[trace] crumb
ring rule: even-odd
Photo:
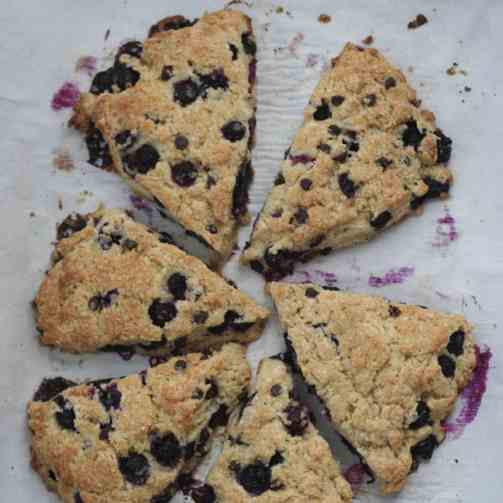
[[[87,198],[93,196],[93,193],[87,190],[83,190],[85,191],[80,192],[76,202],[78,203],[76,204],[81,204],[85,202]]]
[[[307,68],[311,68],[315,66],[319,63],[320,57],[318,54],[310,53],[312,54],[309,54],[306,60],[306,66]]]
[[[457,62],[453,62],[453,66],[456,67],[458,66],[458,63]]]
[[[32,210],[29,214],[30,217],[33,218],[36,216],[35,212],[33,211]]]
[[[275,11],[277,14],[281,14],[284,13],[284,8],[281,6],[277,6]]]
[[[327,24],[331,22],[331,16],[326,14],[320,14],[318,18],[318,22],[323,24]]]
[[[369,35],[363,39],[362,42],[363,44],[368,45],[372,45],[374,41],[374,37],[371,35]]]
[[[471,92],[472,89],[470,88],[472,87],[466,86],[464,88],[465,93],[466,92]]]
[[[428,23],[428,19],[422,14],[418,14],[415,19],[409,22],[407,26],[409,30],[414,29],[416,29]]]
[[[408,72],[412,73],[414,71],[414,67],[412,66],[408,66],[407,71],[408,69]]]
[[[111,32],[110,28],[108,28],[105,33],[104,40],[105,41],[107,41],[109,37]]]
[[[289,52],[293,55],[297,57],[296,51],[301,42],[304,40],[304,34],[300,32],[298,32],[292,39],[289,43],[287,47]]]
[[[55,151],[55,155],[53,159],[53,164],[56,169],[67,172],[72,170],[75,166],[70,154],[69,151],[63,148]]]
[[[58,208],[59,210],[63,210],[63,202],[61,197],[58,197]]]
[[[456,71],[454,67],[455,66],[453,66],[449,67],[446,71],[446,73],[450,76],[456,75]]]
[[[75,68],[76,71],[79,72],[81,71],[86,73],[90,76],[94,75],[96,71],[97,63],[97,59],[93,56],[82,56],[77,60]]]
[[[468,74],[469,73],[465,70],[461,69],[460,71],[459,69],[459,73],[463,75],[463,76],[467,76]]]
[[[459,462],[460,461],[456,458],[455,457],[454,461],[457,465]]]

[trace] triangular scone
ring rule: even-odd
[[[88,215],[71,214],[58,228],[54,257],[55,263],[44,278],[35,300],[37,311],[37,326],[41,333],[40,342],[72,352],[87,352],[105,349],[109,346],[127,346],[149,354],[173,354],[216,347],[230,341],[247,343],[259,337],[269,312],[218,274],[212,271],[201,261],[169,243],[169,235],[155,233],[120,210],[100,210]]]
[[[89,93],[83,94],[70,123],[86,133],[91,163],[110,166],[128,182],[135,191],[155,201],[167,215],[206,242],[222,259],[230,254],[234,246],[239,223],[247,221],[248,190],[253,176],[250,151],[254,143],[256,47],[250,18],[240,12],[225,10],[204,16],[192,22],[178,16],[168,18],[153,26],[145,43],[129,42],[120,48],[113,67],[96,75]]]
[[[208,483],[213,489],[217,502],[298,503],[349,503],[352,499],[352,490],[341,474],[337,463],[333,458],[328,444],[319,434],[311,422],[308,411],[293,398],[293,386],[292,379],[285,364],[277,358],[267,358],[260,362],[255,388],[245,407],[231,417],[228,432],[223,451],[216,465],[209,474]]]
[[[287,152],[274,186],[254,226],[250,241],[241,259],[272,281],[292,272],[294,262],[307,260],[313,256],[368,240],[421,206],[425,199],[448,195],[452,175],[445,165],[450,158],[451,142],[436,126],[434,114],[420,108],[415,91],[410,87],[401,71],[392,65],[376,50],[347,44],[341,54],[332,61],[331,68],[324,73],[305,111],[304,123]]]
[[[476,362],[470,324],[461,316],[436,312],[419,306],[394,303],[382,298],[327,290],[311,284],[297,285],[282,283],[271,283],[270,291],[278,311],[292,359],[305,380],[324,403],[336,429],[354,448],[375,475],[383,492],[388,493],[400,490],[420,459],[430,459],[434,450],[445,436],[440,422],[451,412],[459,392],[471,378]]]
[[[121,503],[126,501],[160,503],[167,503],[177,489],[177,477],[183,473],[190,473],[210,449],[214,433],[226,424],[228,415],[245,393],[251,375],[243,347],[231,343],[213,355],[195,353],[176,359],[143,372],[118,379],[94,381],[79,385],[61,378],[45,380],[28,406],[28,421],[32,436],[32,468],[39,473],[49,490],[56,492],[66,503]]]

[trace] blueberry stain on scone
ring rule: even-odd
[[[290,274],[297,263],[372,239],[379,233],[401,221],[412,212],[417,213],[427,200],[446,197],[450,191],[452,176],[447,164],[451,156],[452,142],[437,126],[433,114],[421,107],[415,92],[407,82],[403,73],[375,49],[347,44],[342,53],[331,61],[331,66],[322,76],[310,99],[304,114],[304,122],[287,151],[274,185],[256,221],[241,260],[270,281]],[[310,217],[299,226],[293,227],[297,220],[291,217],[300,206]],[[279,260],[270,260],[272,249]],[[324,235],[323,241],[316,243],[315,238]]]

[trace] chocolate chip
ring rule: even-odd
[[[377,102],[377,98],[375,94],[368,94],[362,99],[362,103],[364,106],[371,107],[375,106],[376,102]]]
[[[345,97],[340,95],[335,95],[331,97],[331,102],[333,106],[337,107],[341,105],[345,100]]]
[[[391,77],[389,77],[385,79],[384,84],[385,89],[388,90],[391,88],[396,87],[396,82],[395,78]]]
[[[176,149],[179,150],[184,150],[188,147],[189,143],[189,140],[184,136],[180,134],[177,134],[174,141]]]
[[[249,160],[245,160],[240,166],[233,191],[233,200],[232,213],[235,218],[240,218],[247,214],[247,207],[249,200],[249,190],[254,174],[253,169]]]
[[[160,159],[160,155],[155,147],[149,144],[145,144],[125,157],[123,161],[125,171],[132,176],[134,176],[138,173],[145,175],[154,168]]]
[[[416,430],[422,427],[427,425],[432,424],[431,417],[431,412],[429,406],[423,401],[421,400],[417,402],[416,409],[416,419],[409,425],[409,429]]]
[[[321,105],[318,106],[313,114],[313,118],[317,121],[322,121],[326,120],[330,118],[332,114],[331,113],[329,105],[323,100]]]
[[[406,127],[402,134],[402,139],[404,146],[413,146],[416,152],[421,142],[426,135],[425,131],[420,131],[417,126],[417,122],[413,119],[405,123]]]
[[[340,188],[344,195],[348,198],[352,198],[355,194],[358,188],[350,178],[348,173],[341,173],[338,178],[338,183]]]
[[[179,103],[183,107],[187,106],[191,104],[196,101],[200,94],[200,87],[192,78],[188,78],[183,80],[179,81],[174,84],[174,93],[173,97],[174,101]]]
[[[168,81],[173,77],[174,67],[171,65],[166,65],[162,68],[160,77],[162,81]]]
[[[282,391],[282,386],[279,384],[275,384],[271,387],[270,392],[273,397],[277,397],[281,395]]]
[[[305,292],[305,296],[309,298],[316,298],[319,294],[319,293],[315,288],[309,287],[308,287]]]
[[[76,382],[66,379],[62,377],[56,377],[52,378],[44,378],[35,393],[33,397],[33,401],[39,401],[44,402],[49,401],[69,387],[76,386],[77,384]]]
[[[243,47],[245,53],[249,55],[255,55],[257,51],[257,47],[253,37],[253,34],[251,32],[247,32],[242,34],[241,39]]]
[[[180,273],[173,273],[168,279],[167,284],[168,290],[173,296],[174,300],[184,300],[187,289],[187,281],[186,276]]]
[[[385,157],[381,157],[375,160],[376,165],[377,165],[383,168],[383,172],[384,171],[394,162],[392,160],[388,159]]]
[[[258,496],[270,489],[272,476],[270,468],[260,461],[256,461],[255,463],[247,465],[238,471],[237,476],[237,480],[242,487],[250,494],[254,496]]]
[[[447,351],[451,354],[455,356],[459,356],[463,354],[464,350],[465,333],[461,328],[451,334],[449,338],[449,341],[447,345]]]
[[[188,161],[181,161],[171,166],[171,176],[173,181],[178,185],[185,188],[193,185],[196,181],[198,177],[198,169],[192,162]]]
[[[130,452],[128,456],[120,457],[118,461],[119,470],[127,481],[131,484],[141,486],[146,483],[150,475],[150,465],[147,458],[142,454]]]
[[[153,324],[161,328],[167,323],[174,319],[177,315],[177,310],[176,305],[170,302],[164,301],[157,297],[151,304],[148,310],[149,315]]]
[[[234,44],[230,43],[229,42],[228,46],[232,54],[232,59],[233,61],[237,60],[239,52],[239,50]]]
[[[454,377],[456,368],[456,364],[454,360],[450,357],[447,355],[442,354],[438,358],[438,364],[440,365],[442,372],[445,377],[450,378]]]
[[[300,185],[303,190],[308,191],[310,190],[312,186],[312,182],[310,179],[304,178],[300,180]]]
[[[379,230],[385,227],[388,222],[392,219],[392,215],[390,211],[386,210],[385,210],[372,219],[370,221],[370,225],[377,230]]]
[[[170,432],[160,435],[155,434],[151,437],[150,447],[152,455],[161,466],[172,468],[176,467],[182,457],[182,449],[178,440],[174,434]]]
[[[230,121],[223,126],[221,130],[224,137],[226,139],[233,143],[242,140],[246,134],[246,128],[241,122],[237,121]]]
[[[309,215],[307,210],[305,208],[301,207],[297,209],[292,218],[291,223],[296,223],[301,225],[306,223],[309,219]]]
[[[397,307],[393,305],[390,304],[388,310],[390,318],[391,317],[395,318],[400,316],[401,312],[401,310]]]

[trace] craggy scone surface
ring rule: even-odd
[[[451,155],[451,141],[436,127],[434,114],[421,108],[415,93],[400,70],[393,66],[376,50],[347,44],[341,54],[332,61],[331,68],[324,73],[305,110],[304,122],[287,151],[275,184],[255,224],[250,240],[241,258],[271,281],[292,272],[294,262],[370,239],[421,206],[426,199],[447,195],[452,175],[446,165]]]
[[[195,353],[182,358],[176,358],[149,370],[118,379],[97,381],[79,385],[60,378],[45,381],[28,406],[29,426],[32,432],[32,466],[39,474],[49,489],[55,492],[67,503],[111,503],[136,502],[167,503],[177,488],[177,477],[183,472],[190,472],[209,449],[214,431],[226,423],[228,415],[238,403],[250,380],[250,371],[242,346],[230,343],[213,355]]]
[[[227,10],[205,15],[198,20],[190,21],[180,16],[168,17],[152,27],[146,42],[129,42],[120,48],[113,67],[96,75],[89,93],[83,93],[70,123],[85,132],[92,163],[113,169],[127,180],[135,190],[157,202],[165,211],[188,231],[195,233],[224,258],[232,251],[239,222],[247,220],[248,189],[253,175],[250,160],[255,128],[255,97],[256,47],[250,18],[242,13]]]
[[[112,346],[128,346],[152,354],[169,354],[215,347],[229,341],[247,343],[258,337],[269,313],[219,275],[208,269],[204,263],[171,244],[167,235],[157,233],[135,221],[126,213],[120,210],[100,210],[88,215],[71,214],[58,228],[54,257],[56,262],[44,278],[35,300],[41,343],[73,352],[92,352]]]
[[[377,478],[384,493],[397,491],[405,484],[407,475],[416,468],[419,459],[429,459],[444,436],[440,422],[451,412],[458,394],[471,378],[475,365],[475,354],[470,325],[462,316],[440,313],[417,306],[395,303],[382,298],[327,290],[311,284],[270,283],[270,288],[293,360],[304,378],[324,403],[337,430],[356,450]]]
[[[208,483],[213,489],[216,503],[243,503],[247,502],[268,503],[345,503],[352,501],[352,492],[350,486],[342,476],[326,442],[311,423],[307,409],[293,398],[293,384],[286,365],[280,359],[266,358],[259,365],[255,387],[244,409],[232,416],[224,449],[216,465],[209,474]]]

